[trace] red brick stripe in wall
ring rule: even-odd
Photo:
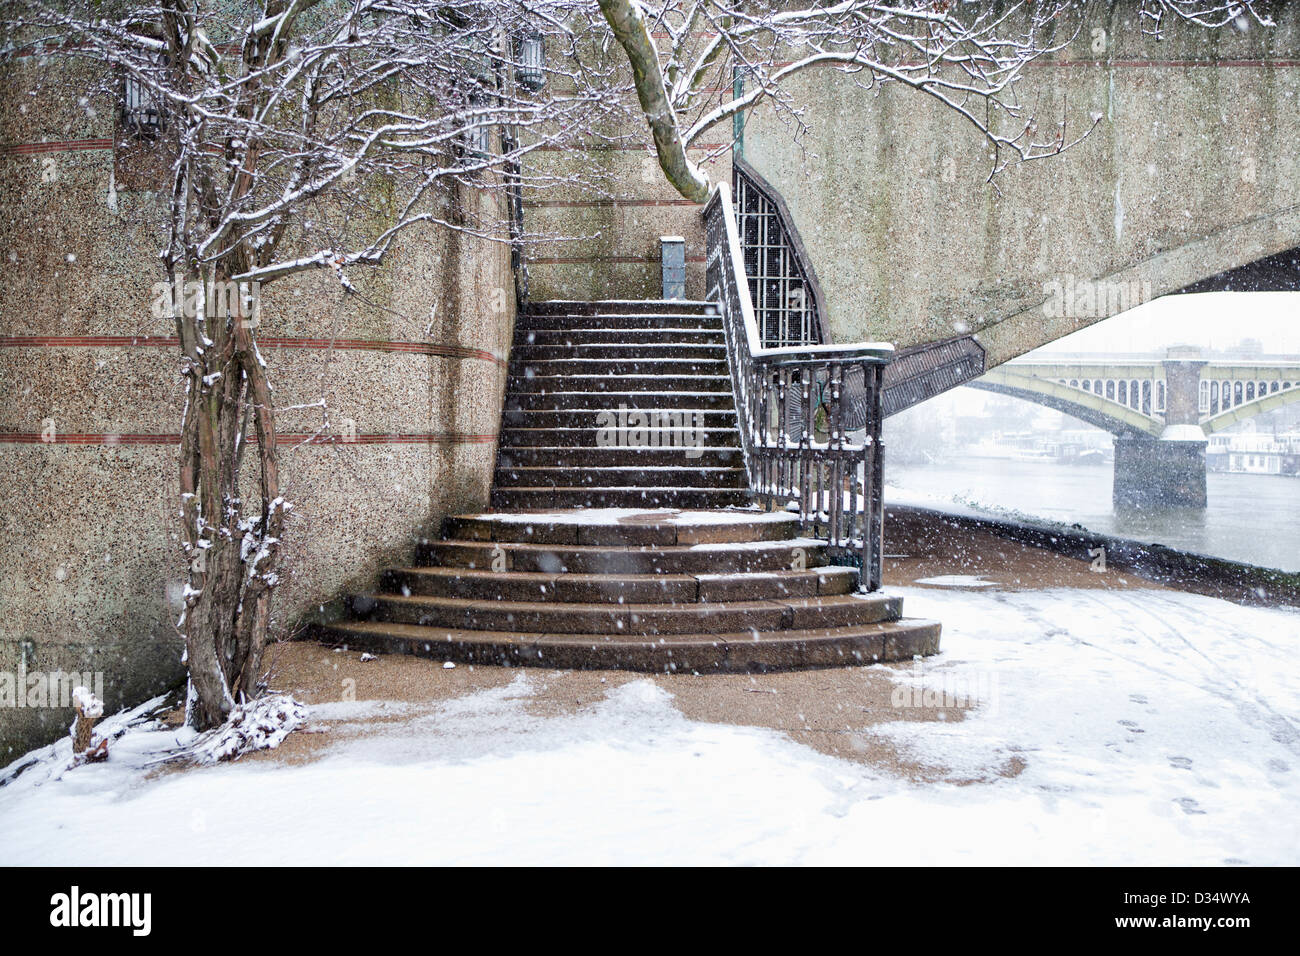
[[[307,349],[367,350],[421,354],[442,357],[490,361],[504,368],[508,364],[506,360],[484,350],[433,343],[351,339],[327,339],[264,336],[257,338],[260,346]],[[173,336],[86,335],[82,336],[0,336],[0,348],[9,347],[29,348],[52,347],[179,347],[179,340]]]
[[[449,433],[386,434],[360,434],[353,440],[345,440],[339,436],[320,436],[304,434],[279,434],[278,439],[280,446],[299,444],[482,444],[496,442],[496,434]],[[89,445],[179,445],[180,434],[132,434],[76,433],[58,434],[53,442],[46,442],[40,433],[0,433],[0,444],[47,444],[52,446],[62,444]],[[250,441],[256,443],[256,435],[249,435]]]

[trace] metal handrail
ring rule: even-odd
[[[861,588],[872,591],[880,587],[883,527],[881,419],[882,375],[894,352],[887,343],[828,344],[765,348],[755,318],[729,185],[717,183],[703,209],[707,244],[706,298],[720,307],[745,464],[751,488],[769,508],[795,502],[804,535],[826,539],[834,554],[861,564]]]

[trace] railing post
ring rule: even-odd
[[[871,560],[869,572],[869,589],[873,591],[879,589],[882,583],[883,551],[883,450],[882,440],[883,396],[882,384],[883,376],[882,367],[877,364],[864,368],[864,383],[870,383],[867,392],[867,403],[870,425],[871,468],[870,529],[864,528],[864,538],[868,529],[871,542]]]

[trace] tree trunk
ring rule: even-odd
[[[235,296],[236,309],[225,314],[208,316],[225,275],[212,270],[196,304],[188,295],[178,316],[187,396],[180,457],[183,545],[188,561],[185,609],[178,626],[185,638],[191,690],[187,720],[200,731],[223,723],[235,703],[259,694],[263,651],[267,638],[271,594],[277,579],[275,571],[286,506],[279,493],[278,451],[269,384],[258,354],[244,296]],[[240,489],[242,459],[248,444],[250,418],[253,424],[259,463],[259,508],[250,516]]]

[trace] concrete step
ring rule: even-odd
[[[620,393],[643,392],[714,392],[732,394],[732,383],[729,373],[714,375],[631,375],[614,377],[608,374],[547,375],[535,370],[530,374],[525,374],[520,367],[511,366],[507,381],[506,390],[508,395],[518,395],[524,392],[560,393],[565,392],[613,392]]]
[[[794,538],[785,540],[664,546],[557,545],[504,542],[449,540],[423,542],[417,548],[417,564],[430,566],[559,573],[613,574],[618,573],[649,574],[736,573],[760,571],[803,570],[827,565],[825,545],[813,539]]]
[[[636,447],[627,445],[601,446],[598,442],[607,436],[600,434],[605,430],[594,427],[556,427],[526,428],[509,426],[501,430],[500,443],[502,447],[536,446],[597,447]],[[638,430],[645,433],[636,439],[644,441],[647,448],[690,450],[702,447],[740,447],[740,437],[737,428],[694,428],[689,436],[677,428],[653,428]]]
[[[547,329],[521,330],[513,342],[516,348],[529,345],[546,346],[587,345],[601,343],[614,345],[651,344],[724,344],[725,334],[720,330],[701,329],[697,327],[623,328],[576,327],[569,329]]]
[[[552,345],[515,344],[510,356],[512,362],[531,364],[538,361],[577,359],[658,360],[706,359],[717,361],[726,361],[725,346],[720,344],[697,344],[674,342],[621,344],[603,343],[587,343]]]
[[[575,634],[666,635],[732,633],[748,630],[767,632],[832,627],[852,627],[896,620],[901,616],[902,599],[884,595],[849,595],[761,601],[624,604],[533,601],[482,601],[464,598],[372,593],[350,597],[350,609],[357,618],[469,630]]]
[[[687,315],[698,316],[717,312],[717,307],[714,303],[698,300],[600,300],[590,301],[568,300],[548,300],[529,302],[520,314],[531,316],[560,315],[564,316],[623,315],[645,316],[650,315]]]
[[[519,313],[515,322],[516,335],[532,331],[559,331],[594,328],[610,330],[684,329],[723,333],[722,319],[717,315],[663,314],[603,314],[595,316],[577,315]]]
[[[646,391],[638,392],[518,392],[508,397],[504,410],[551,410],[604,409],[618,411],[621,406],[629,410],[690,409],[735,411],[734,399],[731,392]]]
[[[321,627],[316,636],[325,641],[345,643],[350,649],[409,654],[462,663],[583,669],[619,669],[658,672],[755,672],[869,664],[880,661],[909,660],[915,655],[937,653],[940,627],[937,622],[902,618],[898,621],[852,627],[717,634],[659,636],[523,634],[431,627],[391,622],[349,622]]]
[[[701,512],[666,509],[652,510],[576,510],[566,512],[547,512],[487,513],[450,516],[443,521],[443,539],[548,544],[615,545],[684,545],[789,539],[798,536],[798,518],[790,513],[739,509],[727,512]]]
[[[497,467],[494,480],[497,488],[524,487],[600,487],[605,488],[648,487],[661,488],[682,487],[729,488],[748,489],[748,475],[744,469],[736,467],[711,468],[698,466],[680,451],[681,462],[675,467],[650,468],[638,466],[575,469],[565,466]]]
[[[644,413],[641,420],[651,422],[653,427],[688,429],[692,437],[697,429],[737,428],[737,416],[734,410],[710,410],[695,408],[669,408],[659,409],[652,406],[627,410],[627,417],[619,418],[619,408],[597,407],[575,409],[527,409],[507,410],[503,412],[502,423],[503,428],[573,428],[626,429],[630,434],[646,426],[637,424],[637,420],[632,417],[633,412]]]
[[[582,468],[632,466],[661,467],[681,464],[684,452],[681,448],[542,446],[501,447],[498,456],[498,468],[538,466]],[[699,453],[699,457],[686,460],[693,467],[738,467],[743,465],[743,454],[738,446],[726,447],[703,447],[690,450]]]
[[[510,367],[511,375],[516,377],[601,375],[634,377],[661,376],[676,378],[683,376],[711,376],[718,377],[730,375],[725,359],[686,358],[682,359],[631,358],[623,359],[587,358],[561,358],[512,361]]]
[[[856,568],[827,566],[801,571],[750,572],[727,574],[592,574],[536,572],[495,572],[483,569],[424,567],[391,569],[383,574],[379,585],[383,592],[392,594],[440,596],[492,601],[538,601],[628,604],[751,601],[850,594],[857,587],[859,578]]]
[[[493,489],[491,496],[492,507],[501,509],[636,508],[672,507],[694,509],[716,509],[751,506],[754,499],[748,490],[687,487],[658,488],[511,487]]]

